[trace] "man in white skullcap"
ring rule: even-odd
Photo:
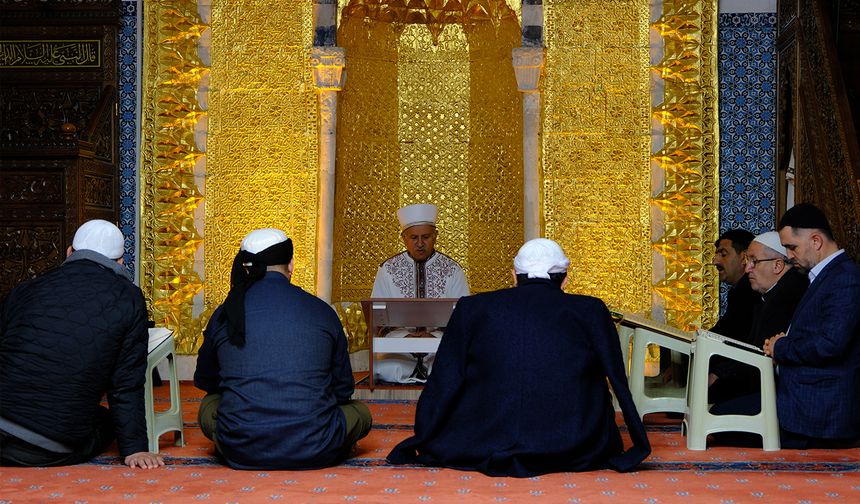
[[[459,298],[470,293],[463,269],[457,262],[448,256],[435,250],[435,244],[438,233],[436,227],[438,208],[432,204],[414,204],[399,209],[397,215],[400,225],[402,239],[406,250],[384,261],[377,272],[371,296],[375,298]],[[419,364],[416,358],[408,354],[387,354],[378,356],[374,369],[378,379],[395,383],[423,382],[426,375],[432,368],[434,354],[430,353]],[[441,336],[441,331],[428,331],[419,329],[398,329],[388,333],[387,337],[418,337]]]
[[[736,338],[761,348],[766,339],[776,334],[787,330],[794,312],[808,285],[808,279],[787,261],[786,250],[781,244],[779,235],[775,230],[756,235],[747,249],[743,266],[753,290],[761,296],[761,302],[754,305],[750,333],[742,338]],[[760,383],[757,369],[736,361],[722,358],[712,358],[709,381],[709,403],[720,403],[729,399],[759,391]]]
[[[144,392],[148,338],[146,305],[141,290],[131,282],[123,263],[124,237],[116,226],[104,220],[92,220],[83,224],[76,232],[63,265],[37,278],[24,282],[12,290],[0,308],[0,465],[31,466],[56,466],[82,463],[101,453],[115,438],[124,463],[131,467],[153,468],[164,464],[161,456],[149,452],[145,419]],[[106,394],[109,408],[100,407],[101,397]]]
[[[439,347],[433,372],[429,377],[417,405],[414,436],[402,441],[387,457],[393,464],[421,464],[479,471],[492,476],[526,477],[553,472],[579,471],[609,468],[620,471],[633,470],[650,452],[650,445],[628,387],[616,329],[605,303],[594,297],[566,294],[562,289],[570,263],[557,243],[540,237],[523,245],[513,263],[517,287],[460,298]],[[607,381],[618,399],[633,446],[626,450],[618,428]]]
[[[292,241],[279,229],[266,228],[253,231],[244,238],[233,263],[230,291],[225,301],[213,314],[205,331],[194,377],[195,385],[208,393],[200,405],[198,418],[204,435],[214,441],[216,449],[230,467],[241,469],[306,469],[330,466],[346,459],[357,441],[368,434],[372,420],[368,406],[352,399],[354,384],[345,334],[337,315],[328,304],[291,283],[294,265]]]

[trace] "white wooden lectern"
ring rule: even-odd
[[[440,342],[440,338],[391,338],[383,336],[388,330],[398,328],[444,328],[447,324],[458,299],[452,298],[406,298],[373,298],[361,301],[364,315],[367,323],[369,346],[369,387],[371,391],[376,387],[374,367],[375,355],[379,353],[429,353],[436,352]]]

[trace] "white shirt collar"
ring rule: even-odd
[[[808,277],[811,284],[815,279],[828,264],[839,255],[844,252],[844,249],[840,249],[828,256],[817,264],[808,272]]]

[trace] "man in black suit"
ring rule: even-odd
[[[749,334],[753,313],[753,308],[759,301],[759,296],[752,288],[748,277],[745,272],[744,263],[747,249],[754,238],[753,234],[748,231],[740,229],[732,229],[723,233],[715,242],[716,250],[712,264],[716,266],[719,274],[719,279],[730,286],[725,311],[711,331],[723,335],[736,339],[744,339]]]
[[[556,242],[540,238],[526,242],[513,262],[517,287],[460,298],[439,347],[433,371],[418,402],[414,435],[397,445],[387,458],[392,464],[421,464],[479,471],[488,475],[525,477],[552,472],[611,468],[622,472],[634,469],[650,452],[650,445],[628,388],[618,336],[606,305],[598,298],[567,294],[562,290],[569,262]],[[626,452],[617,425],[607,379],[620,403],[633,445]]]

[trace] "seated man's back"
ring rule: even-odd
[[[233,467],[323,466],[333,462],[344,440],[344,421],[337,408],[338,399],[348,400],[353,391],[353,380],[348,361],[345,341],[341,344],[341,326],[335,313],[327,304],[293,285],[282,274],[270,272],[246,293],[246,342],[242,349],[229,343],[225,324],[207,330],[200,358],[205,359],[215,351],[220,368],[222,398],[218,411],[218,446]],[[220,312],[216,311],[211,320],[216,321]]]
[[[597,298],[565,294],[552,279],[519,277],[515,288],[460,298],[437,353],[436,367],[420,397],[416,416],[415,435],[398,445],[388,457],[392,463],[414,463],[477,470],[490,475],[528,476],[550,472],[613,468],[626,471],[636,466],[650,451],[645,431],[633,404],[625,378],[618,337],[606,306]],[[618,396],[635,448],[625,454],[607,383],[607,377]]]
[[[115,426],[120,452],[123,456],[147,452],[147,437],[144,410],[144,391],[147,345],[147,314],[143,294],[129,279],[121,263],[88,249],[70,251],[70,255],[62,266],[14,288],[3,304],[0,328],[0,413],[3,421],[12,422],[1,429],[18,438],[51,448],[51,443],[38,441],[43,436],[64,446],[51,449],[58,452],[53,461],[47,452],[44,465],[75,463],[86,460],[105,446],[91,445],[110,441]],[[114,427],[106,426],[105,413],[99,402],[107,392],[110,415]],[[121,246],[122,235],[112,224],[101,221],[91,221],[80,228],[96,223],[116,233]],[[27,465],[43,465],[39,454],[33,459],[8,462]],[[3,456],[14,452],[10,447]]]
[[[246,236],[234,261],[231,292],[209,321],[198,356],[195,385],[207,392],[198,414],[203,433],[212,440],[231,467],[243,469],[270,469],[315,468],[331,465],[346,457],[355,443],[370,431],[371,415],[366,405],[351,399],[354,385],[345,336],[338,317],[328,304],[290,283],[294,265],[292,242],[281,230],[267,228],[253,231]]]

